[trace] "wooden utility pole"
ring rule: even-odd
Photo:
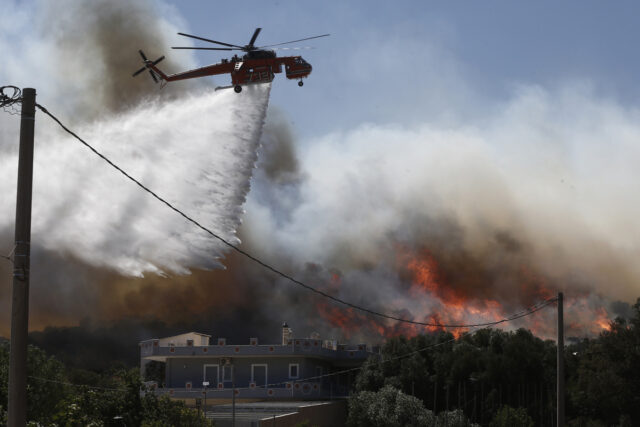
[[[22,92],[22,103],[16,207],[14,264],[11,326],[10,359],[8,404],[8,427],[22,427],[26,425],[26,405],[27,352],[30,252],[32,190],[34,139],[35,105],[36,91],[32,88],[25,88]]]
[[[564,357],[564,333],[563,310],[563,293],[559,291],[557,299],[557,305],[558,309],[557,316],[557,427],[564,427],[565,415],[565,390]]]

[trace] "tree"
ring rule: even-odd
[[[160,386],[162,386],[165,380],[165,375],[166,363],[152,360],[146,364],[144,372],[144,381],[154,381]]]
[[[505,405],[496,413],[489,426],[492,427],[510,427],[514,426],[523,427],[534,427],[534,421],[527,413],[526,409],[522,408],[518,408],[516,409]]]
[[[454,341],[451,334],[440,331],[407,339],[401,336],[390,339],[383,345],[380,358],[372,358],[365,362],[355,381],[355,391],[377,391],[386,385],[390,385],[421,400],[425,407],[439,413],[444,410],[459,409],[474,421],[487,425],[503,405],[526,408],[538,425],[544,425],[546,420],[553,417],[555,397],[555,359],[556,347],[553,342],[541,340],[525,329],[509,332],[498,330],[484,329],[472,334],[463,335]]]
[[[128,426],[151,426],[155,427],[184,426],[212,426],[212,422],[205,419],[203,414],[189,408],[181,401],[173,401],[166,397],[158,398],[154,393],[145,393],[141,396],[142,385],[138,368],[128,370],[118,370],[110,374],[109,382],[103,383],[104,388],[80,388],[66,400],[54,418],[57,425],[114,425],[114,420],[118,419]]]
[[[363,391],[349,399],[349,411],[347,423],[348,427],[363,427],[367,426],[378,427],[401,427],[405,426],[424,427],[432,427],[435,423],[435,418],[432,412],[424,408],[421,401],[415,397],[409,396],[390,386],[385,386],[378,392]]]
[[[600,420],[605,425],[640,425],[640,369],[640,297],[633,307],[633,316],[628,320],[618,318],[610,324],[610,330],[604,331],[595,339],[585,340],[570,348],[568,360],[570,368],[568,384],[569,406],[568,414],[577,419],[589,420],[594,424]]]
[[[59,403],[68,393],[64,383],[66,379],[63,365],[55,358],[47,356],[45,352],[34,346],[29,346],[27,354],[27,413],[30,421],[35,421],[46,424],[52,421],[52,415],[57,412]],[[9,342],[0,344],[0,408],[8,408],[8,397],[9,357],[10,353]]]
[[[37,425],[86,426],[114,425],[114,420],[120,419],[128,426],[210,426],[214,424],[196,411],[185,406],[184,402],[172,401],[166,397],[159,398],[150,392],[141,397],[142,385],[138,369],[117,369],[102,375],[84,372],[84,378],[94,383],[87,386],[70,384],[63,364],[37,347],[28,346],[27,367],[27,407],[29,422]],[[9,363],[9,343],[1,343],[0,348],[0,425],[6,425],[6,417]]]

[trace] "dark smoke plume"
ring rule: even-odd
[[[165,54],[165,60],[158,65],[168,74],[186,69],[194,63],[187,57],[170,49],[170,40],[175,37],[175,28],[169,25],[160,15],[161,3],[145,0],[135,2],[103,0],[87,2],[75,0],[63,0],[55,2],[44,2],[40,27],[42,38],[55,44],[55,54],[51,59],[51,72],[58,77],[58,84],[68,86],[69,95],[65,97],[69,110],[86,119],[93,119],[105,114],[119,112],[136,105],[142,100],[159,96],[169,100],[206,83],[202,80],[187,83],[179,82],[169,85],[161,91],[146,72],[132,79],[132,73],[142,65],[138,50],[142,49],[149,59],[153,60]]]

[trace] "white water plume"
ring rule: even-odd
[[[239,243],[235,233],[241,221],[242,210],[256,158],[261,130],[266,114],[270,85],[250,86],[239,95],[231,91],[208,91],[171,101],[154,101],[124,113],[113,115],[73,129],[79,135],[135,178],[209,229],[230,242]],[[152,197],[62,130],[44,114],[38,112],[36,116],[32,243],[45,249],[70,254],[92,265],[116,269],[124,274],[139,276],[146,272],[187,274],[190,267],[215,268],[225,250],[224,244],[208,235]],[[0,181],[2,200],[0,207],[0,232],[8,233],[13,227],[17,164],[16,149],[0,158]],[[56,116],[56,105],[44,105]],[[60,115],[60,121],[69,123],[73,120]],[[5,148],[11,136],[4,134]]]

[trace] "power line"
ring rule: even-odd
[[[44,378],[32,376],[27,377],[33,379],[40,381],[65,385],[81,388],[85,388],[94,389],[105,391],[118,391],[120,392],[125,391],[129,391],[124,388],[111,388],[95,386],[86,385],[80,384],[76,384],[68,382],[61,381]]]
[[[40,104],[35,106],[52,119],[64,130],[75,138],[89,149],[95,154],[119,172],[146,192],[175,212],[228,247],[270,271],[295,284],[328,299],[346,306],[371,315],[387,319],[405,323],[428,327],[432,327],[456,329],[465,328],[494,326],[509,321],[506,317],[497,321],[472,324],[445,324],[430,322],[424,322],[407,319],[383,313],[364,307],[355,304],[331,295],[327,293],[302,282],[263,261],[246,251],[234,245],[197,221],[133,177],[96,149],[68,128],[56,117]]]
[[[0,86],[0,107],[6,112],[12,115],[19,115],[20,113],[14,105],[18,104],[22,102],[21,91],[18,87],[10,85],[5,86]],[[12,94],[8,94],[10,90]],[[7,93],[4,92],[7,91]]]
[[[13,259],[12,257],[14,252],[16,248],[15,244],[14,247],[11,251],[10,251],[8,255],[0,255],[0,258],[6,259],[7,260],[12,263],[13,263]]]

